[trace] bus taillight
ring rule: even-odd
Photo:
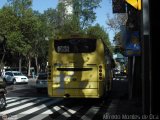
[[[102,75],[102,73],[99,73],[100,78]]]
[[[102,65],[99,65],[99,80],[102,80]]]

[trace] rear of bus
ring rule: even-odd
[[[49,62],[48,71],[49,69],[48,78],[48,92],[49,96],[54,97],[61,97],[82,98],[98,98],[102,96],[104,88],[105,72],[104,48],[103,42],[99,39],[83,38],[69,38],[67,39],[61,39],[50,41],[49,54]]]

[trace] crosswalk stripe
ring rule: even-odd
[[[92,120],[92,119],[97,112],[99,111],[100,107],[96,107],[94,106],[90,108],[85,115],[82,116],[80,120]]]
[[[6,100],[9,100],[15,98],[13,97],[6,97]]]
[[[12,102],[13,102],[19,99],[20,98],[10,98],[12,99],[7,99],[6,101],[7,103]]]
[[[81,108],[83,108],[81,107],[83,106],[79,107],[68,108],[64,106],[60,106],[63,108],[67,110],[68,111],[62,112],[60,112],[61,114],[62,115],[53,120],[63,120],[61,119],[65,120],[70,117],[74,114]],[[59,111],[58,110],[58,112],[59,112]]]
[[[53,113],[53,111],[50,110],[50,109],[46,111],[28,120],[40,120],[47,117],[48,115]]]
[[[79,111],[81,108],[82,110],[84,106],[80,106],[66,107],[66,105],[62,105],[54,106],[56,104],[53,104],[61,101],[64,99],[54,99],[46,97],[41,97],[41,99],[38,99],[38,97],[9,97],[6,101],[10,103],[6,106],[9,107],[11,107],[6,110],[1,112],[0,115],[9,115],[13,114],[8,119],[16,118],[17,119],[23,119],[27,118],[29,120],[40,120],[45,119],[49,117],[49,114],[53,114],[57,113],[54,119],[55,120],[61,120],[61,119],[65,120],[73,117],[78,118],[80,118],[80,120],[92,120],[93,117],[97,114],[100,109],[100,107],[93,106],[87,107],[90,108],[85,111],[87,112],[80,115],[82,116],[73,116],[77,114],[77,113],[80,114]],[[38,104],[38,103],[42,103],[43,104]]]
[[[45,111],[42,113],[28,120],[40,120],[47,117],[49,115],[47,114],[52,114],[57,111],[60,110],[60,107],[56,106],[54,106],[52,110],[50,109],[46,111]]]
[[[52,101],[54,100],[52,100],[48,102],[38,106],[32,108],[20,113],[16,115],[17,117],[17,119],[19,119],[25,116],[33,113],[34,115],[34,111],[35,112],[44,108],[50,105],[55,103],[61,99],[57,99],[57,100]]]
[[[10,107],[17,105],[22,103],[31,101],[36,99],[38,98],[31,98],[27,99],[21,100],[20,101],[13,103],[8,104],[7,102],[7,108]]]
[[[44,113],[41,113],[38,115],[28,120],[40,120],[45,118],[49,115],[47,114],[53,114],[54,112],[58,112],[63,114],[61,115],[65,115],[61,117],[61,116],[53,120],[61,120],[61,118],[65,116],[66,117],[67,117],[65,112],[63,111],[62,113],[62,111],[60,112],[58,111],[62,109],[58,106],[54,106],[53,108],[43,112]],[[70,109],[66,107],[62,106],[60,106],[66,109],[68,109],[68,112],[72,113],[70,114],[75,114],[82,106],[81,107],[77,107]]]
[[[1,112],[1,114],[8,114],[16,111],[22,109],[33,105],[44,101],[50,98],[41,98],[43,99],[39,99],[33,103],[33,102],[22,105],[18,107],[13,108],[5,111]]]

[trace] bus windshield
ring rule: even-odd
[[[54,47],[57,53],[87,53],[94,52],[96,49],[96,39],[87,39],[79,38],[77,39],[72,39],[56,40],[54,42]]]

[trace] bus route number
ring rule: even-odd
[[[58,52],[69,52],[69,46],[58,46]]]

